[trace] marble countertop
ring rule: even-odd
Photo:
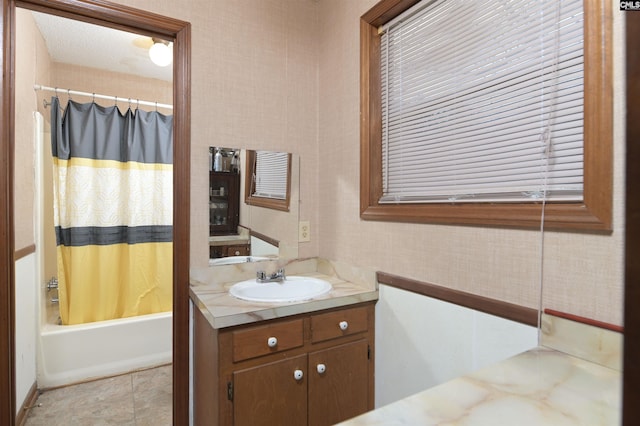
[[[342,426],[379,425],[504,425],[533,426],[549,425],[558,426],[608,426],[620,424],[621,394],[621,374],[619,370],[588,361],[551,348],[538,347],[476,372],[447,382],[344,422]]]
[[[215,329],[250,323],[360,303],[379,299],[375,271],[366,271],[337,262],[314,258],[288,261],[270,261],[246,263],[191,269],[190,274],[190,297],[194,304],[203,314]],[[265,270],[268,274],[281,267],[284,267],[288,276],[296,275],[320,278],[329,281],[333,287],[330,292],[310,300],[293,303],[268,303],[243,301],[230,295],[228,290],[234,283],[255,277],[257,270]]]
[[[239,244],[249,244],[249,238],[245,236],[237,235],[225,235],[223,236],[217,236],[209,238],[209,246],[217,246]]]
[[[244,227],[240,226],[237,229],[237,234],[211,236],[209,236],[209,246],[233,245],[234,244],[248,244],[250,241],[250,233],[248,229]]]
[[[620,369],[622,335],[548,316],[543,315],[541,346],[491,366],[444,383],[341,423],[345,426],[376,425],[504,425],[533,426],[549,425],[558,426],[607,426],[619,424],[621,419],[622,378]],[[274,261],[247,263],[192,269],[190,295],[195,305],[216,329],[370,301],[379,298],[375,271],[366,271],[337,262],[314,258],[288,261]],[[275,304],[246,302],[230,296],[227,290],[232,284],[255,276],[257,269],[270,273],[284,266],[288,275],[301,275],[320,278],[330,281],[334,289],[329,293],[312,300],[297,303]]]

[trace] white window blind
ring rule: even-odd
[[[385,26],[381,42],[383,192],[380,203],[438,202],[534,201],[544,196],[547,200],[582,201],[583,179],[583,21],[582,0],[441,0],[423,1]]]
[[[255,187],[252,195],[260,197],[285,200],[287,195],[288,159],[288,153],[284,152],[258,151],[256,153],[255,178]]]

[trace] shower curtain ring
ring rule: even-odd
[[[114,100],[114,105],[117,106],[118,98],[117,96],[114,96],[115,102]]]
[[[70,89],[67,89],[68,99],[69,100],[73,99],[71,98]]]
[[[92,102],[95,103],[95,92],[93,92],[92,95]]]
[[[58,89],[56,86],[54,89],[55,96],[58,97]]]

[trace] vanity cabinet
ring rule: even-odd
[[[374,399],[374,303],[357,305],[219,330],[214,330],[200,311],[195,312],[194,373],[194,419],[196,425],[331,425],[373,409]]]
[[[240,174],[232,172],[210,172],[209,179],[210,230],[210,236],[237,234],[237,229],[239,222],[240,177]]]
[[[307,421],[307,385],[302,373],[299,379],[294,378],[294,371],[302,372],[302,366],[307,364],[305,354],[290,358],[234,372],[233,377],[233,419],[235,425],[305,425]]]
[[[227,257],[234,256],[250,256],[250,244],[233,244],[231,245],[224,245],[210,246],[210,259]]]

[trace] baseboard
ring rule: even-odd
[[[29,391],[22,405],[18,411],[16,415],[16,426],[24,426],[30,410],[34,405],[37,401],[38,395],[37,383],[35,381],[29,390]]]

